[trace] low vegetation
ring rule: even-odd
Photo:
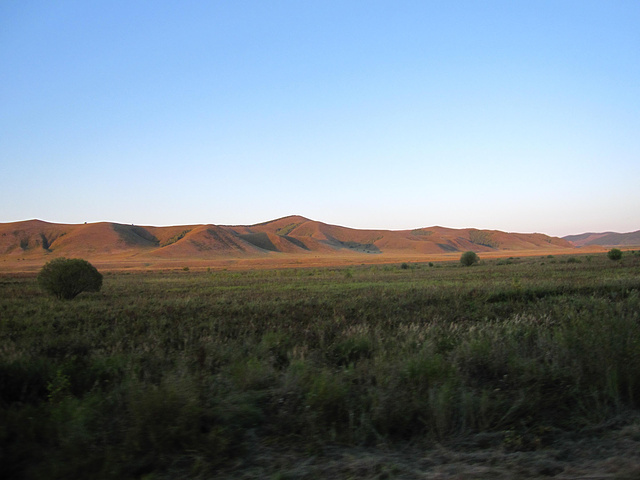
[[[640,408],[640,257],[630,255],[611,263],[603,253],[579,264],[533,257],[506,264],[488,259],[475,268],[463,268],[457,262],[425,264],[241,272],[209,271],[106,274],[103,290],[62,303],[40,292],[34,277],[0,276],[0,463],[6,478],[310,478],[291,467],[332,448],[399,449],[408,446],[459,445],[482,434],[500,451],[535,451],[547,448],[557,437],[629,415]],[[376,472],[369,478],[394,478],[393,470]],[[241,472],[262,465],[253,476]]]
[[[616,248],[612,248],[607,254],[609,259],[612,260],[620,260],[622,257],[622,251]]]
[[[95,267],[85,260],[78,259],[57,258],[48,262],[41,270],[37,278],[38,283],[44,291],[60,299],[71,300],[83,292],[98,292],[102,286],[103,276],[99,273]]]
[[[289,224],[284,227],[277,229],[275,233],[279,236],[286,236],[299,226],[301,225],[300,221],[299,223],[293,223]]]
[[[186,229],[173,236],[164,242],[160,244],[160,247],[165,247],[173,244],[177,242],[186,236],[191,230],[192,229]]]
[[[494,239],[494,236],[492,232],[485,231],[479,230],[471,230],[469,233],[470,241],[478,245],[481,245],[493,248],[500,248],[500,243]]]
[[[479,261],[479,257],[478,256],[475,252],[471,251],[467,251],[461,255],[460,262],[462,265],[467,266],[471,266],[473,265]]]

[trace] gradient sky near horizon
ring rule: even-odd
[[[514,1],[183,1],[5,1],[0,2],[0,223],[36,218],[61,223],[108,221],[146,225],[202,224],[252,224],[292,214],[355,228],[407,229],[437,225],[565,235],[594,231],[634,231],[640,229],[640,1]]]

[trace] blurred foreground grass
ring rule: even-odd
[[[541,450],[562,432],[576,432],[640,408],[640,256],[627,253],[618,263],[601,256],[512,259],[486,262],[467,268],[454,263],[234,272],[202,272],[182,271],[105,275],[103,291],[63,302],[43,295],[32,276],[0,276],[0,464],[7,478],[211,478],[217,470],[232,468],[258,448],[293,449],[311,454],[325,448],[444,443],[485,432],[500,436],[502,449]]]

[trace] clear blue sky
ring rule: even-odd
[[[34,218],[65,223],[104,221],[156,225],[204,223],[251,224],[291,214],[356,228],[404,229],[436,225],[564,235],[589,231],[630,231],[640,229],[640,1],[537,1],[344,1],[53,1],[1,0],[0,5],[0,223]]]

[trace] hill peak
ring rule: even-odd
[[[283,223],[303,223],[313,221],[301,215],[290,215],[263,222],[261,222],[250,226],[262,226],[278,224]]]

